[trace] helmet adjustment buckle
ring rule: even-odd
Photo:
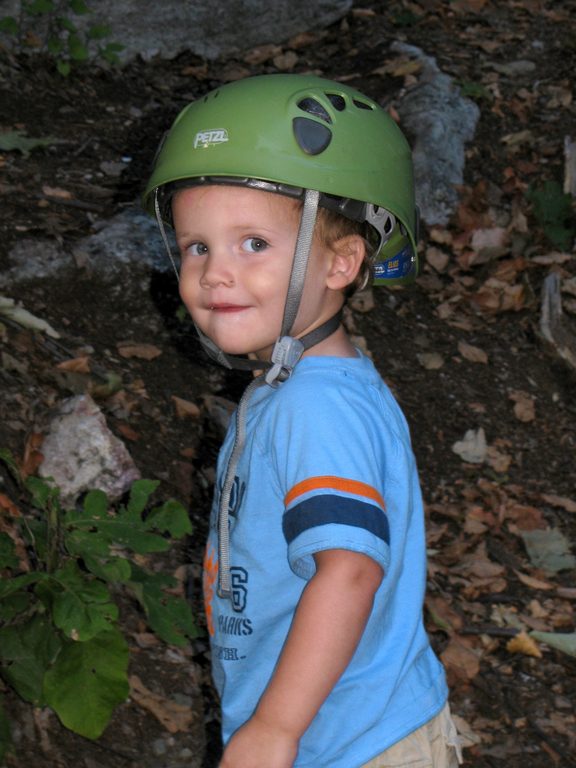
[[[266,374],[265,379],[266,383],[271,386],[276,387],[281,383],[290,377],[294,368],[305,350],[305,346],[301,340],[288,336],[282,336],[276,342],[272,351],[271,360],[272,365],[270,369]]]

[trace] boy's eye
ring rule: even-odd
[[[195,242],[185,248],[185,253],[194,256],[202,256],[206,254],[208,250],[207,246],[203,243],[199,242]]]
[[[261,238],[254,237],[250,237],[243,241],[242,246],[247,251],[255,253],[263,251],[268,247],[268,243]]]

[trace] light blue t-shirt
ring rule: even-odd
[[[444,671],[429,644],[421,618],[426,576],[424,518],[420,489],[406,421],[392,395],[368,358],[360,354],[357,358],[307,357],[300,361],[291,378],[275,390],[266,385],[253,392],[247,414],[246,443],[238,465],[230,506],[230,555],[233,601],[217,597],[218,554],[217,517],[219,494],[217,489],[205,561],[205,598],[212,650],[213,677],[221,698],[224,742],[251,716],[273,672],[302,591],[314,571],[314,552],[338,548],[364,553],[383,566],[384,574],[366,630],[350,663],[301,740],[295,767],[302,768],[357,768],[432,718],[444,705],[447,695]],[[217,488],[221,488],[236,430],[232,423],[219,456]]]

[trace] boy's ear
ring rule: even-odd
[[[359,235],[346,235],[332,244],[332,257],[330,269],[327,278],[327,286],[332,289],[337,290],[343,290],[354,281],[363,263],[366,252],[366,245],[364,239]]]

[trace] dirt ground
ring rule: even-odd
[[[342,22],[277,46],[209,62],[187,53],[171,61],[137,61],[120,70],[77,66],[64,80],[47,59],[0,52],[0,131],[23,129],[29,137],[55,137],[58,142],[39,150],[1,153],[0,270],[11,268],[10,252],[23,239],[54,242],[70,254],[70,269],[58,279],[32,279],[3,291],[61,332],[58,342],[0,319],[0,445],[21,456],[30,435],[42,428],[52,408],[69,395],[93,390],[110,371],[122,378],[120,393],[98,400],[113,431],[125,441],[143,476],[162,480],[161,492],[188,504],[195,529],[190,541],[173,553],[170,567],[187,566],[190,596],[202,624],[199,588],[200,565],[219,434],[205,397],[237,398],[246,380],[240,374],[226,374],[207,360],[179,311],[175,282],[169,275],[131,267],[118,285],[101,278],[73,253],[76,242],[138,199],[160,137],[183,105],[221,83],[249,74],[280,71],[313,72],[350,83],[394,111],[406,89],[418,81],[418,70],[389,49],[395,39],[418,45],[477,102],[482,112],[474,140],[468,145],[461,205],[447,227],[423,228],[421,247],[425,268],[415,287],[375,293],[372,309],[355,305],[348,320],[398,398],[410,423],[427,508],[430,558],[427,622],[434,646],[446,665],[452,690],[452,707],[467,738],[466,765],[482,768],[543,768],[576,766],[576,660],[541,643],[520,650],[509,643],[518,630],[574,633],[574,569],[551,572],[529,557],[522,533],[557,529],[572,545],[576,540],[574,461],[576,445],[576,376],[538,334],[543,280],[554,270],[567,287],[576,274],[575,252],[552,245],[526,194],[530,184],[564,178],[564,141],[574,130],[573,73],[576,67],[575,4],[527,0],[512,2],[359,2]],[[171,733],[132,697],[121,706],[99,742],[90,742],[63,729],[51,713],[31,710],[6,691],[5,699],[15,724],[16,756],[7,757],[7,766],[114,768],[218,764],[218,714],[209,681],[206,640],[203,636],[183,651],[138,641],[144,624],[129,610],[124,620],[133,646],[131,671],[152,691],[190,704],[196,716],[188,730]],[[452,448],[470,430],[484,430],[488,449],[482,463],[467,462]],[[127,340],[155,345],[163,352],[153,360],[121,356],[118,345]],[[90,358],[90,374],[66,374],[56,365],[84,354]],[[507,233],[492,250],[480,247],[473,234],[498,229]],[[185,417],[175,409],[174,396],[200,405],[200,416]],[[574,329],[574,316],[567,314],[566,327]],[[527,60],[536,66],[509,66]]]

